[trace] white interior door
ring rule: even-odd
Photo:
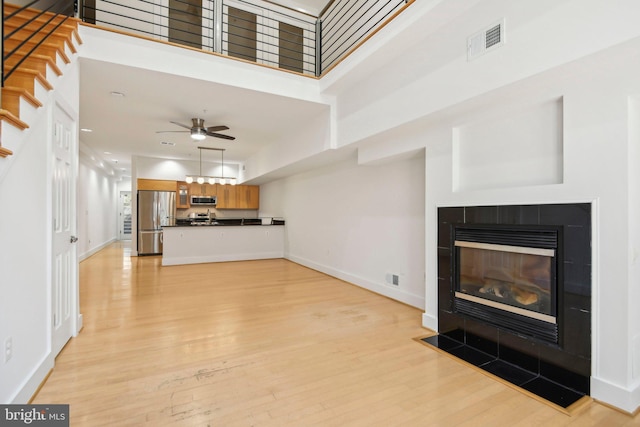
[[[75,213],[76,209],[75,178],[75,167],[77,160],[75,122],[62,108],[56,105],[53,116],[53,162],[52,205],[53,216],[52,229],[53,233],[52,266],[52,354],[57,355],[74,333],[75,321],[77,314],[77,277],[78,265],[75,241],[76,226]]]

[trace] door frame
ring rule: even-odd
[[[77,215],[77,185],[79,162],[79,128],[78,123],[79,113],[61,97],[54,97],[48,119],[47,147],[48,169],[48,183],[47,202],[50,221],[49,226],[50,246],[48,250],[49,276],[48,296],[49,317],[49,350],[54,352],[53,343],[54,325],[53,312],[53,300],[54,272],[53,257],[55,252],[54,247],[54,237],[55,231],[53,223],[53,211],[54,205],[53,201],[54,169],[55,156],[53,147],[54,139],[54,126],[57,110],[69,117],[72,122],[73,147],[71,151],[71,192],[69,196],[72,203],[70,215],[70,234],[76,237],[78,232]],[[72,278],[70,289],[70,306],[71,338],[77,336],[83,325],[83,321],[79,305],[79,262],[77,252],[77,245],[73,243],[71,251]],[[51,354],[55,358],[59,353]]]

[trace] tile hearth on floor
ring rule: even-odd
[[[478,368],[519,388],[535,395],[566,410],[586,395],[556,383],[536,373],[528,371],[463,343],[443,335],[436,335],[420,339],[426,344]]]

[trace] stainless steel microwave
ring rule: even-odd
[[[191,205],[198,205],[203,206],[201,205],[215,206],[217,203],[217,197],[215,196],[200,196],[192,195],[191,198]]]

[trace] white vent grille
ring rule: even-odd
[[[502,20],[473,35],[468,38],[467,48],[468,60],[474,59],[482,55],[488,51],[496,48],[504,44],[504,18]]]
[[[502,26],[503,25],[499,24],[486,31],[485,38],[485,48],[488,49],[498,44],[502,41],[502,37],[501,30]]]

